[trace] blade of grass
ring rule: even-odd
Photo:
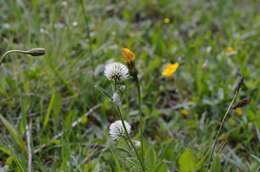
[[[56,94],[54,90],[52,93],[52,95],[48,108],[46,115],[45,115],[43,128],[47,128],[46,127],[49,121],[50,115],[54,106],[55,98],[56,100]]]
[[[25,143],[22,138],[20,134],[17,131],[13,125],[7,120],[6,120],[2,114],[0,114],[0,119],[3,124],[10,134],[12,138],[19,147],[21,148],[22,152],[26,153],[27,152],[26,148]]]
[[[82,116],[80,117],[72,123],[71,127],[74,128],[80,123],[81,123],[81,122],[83,118],[83,116],[87,116],[86,117],[92,113],[92,112],[100,107],[100,104],[98,104],[94,106],[90,109],[89,110],[89,111]],[[34,150],[33,153],[35,154],[39,152],[43,149],[45,148],[52,143],[53,143],[53,141],[59,138],[64,135],[64,131],[61,132],[56,135],[47,143],[40,146],[39,147],[39,148]]]

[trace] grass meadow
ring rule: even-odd
[[[140,172],[260,172],[260,14],[260,2],[256,0],[131,0],[54,0],[0,0],[0,57],[9,50],[28,50],[34,48],[45,48],[45,55],[16,52],[10,53],[0,60],[0,172]],[[128,79],[110,78],[104,75],[107,65],[115,62],[128,66],[129,73]],[[118,120],[122,132],[119,138],[111,132],[119,132],[117,127],[111,130],[111,124]],[[166,64],[177,64],[175,71],[168,71],[168,76],[163,74]],[[123,48],[127,48],[128,54],[121,52]],[[125,62],[125,57],[130,57],[130,63]],[[128,133],[128,123],[132,131]]]

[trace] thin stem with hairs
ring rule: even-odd
[[[238,96],[240,89],[241,86],[243,82],[243,77],[241,77],[238,82],[235,88],[234,93],[234,94],[230,103],[227,110],[226,111],[221,121],[220,127],[219,128],[215,136],[215,137],[212,148],[209,158],[209,163],[208,170],[212,169],[211,168],[211,162],[213,161],[213,157],[216,147],[218,139],[223,129],[224,125],[225,122],[228,116],[228,115],[232,109],[233,105],[234,105],[235,101]]]
[[[138,98],[138,106],[140,118],[140,134],[141,140],[140,138],[141,142],[141,156],[143,164],[144,164],[144,129],[145,125],[144,127],[145,124],[143,119],[142,104],[142,100],[141,89],[140,82],[137,75],[136,75],[135,79],[134,79],[137,90]]]
[[[125,125],[122,114],[120,108],[117,104],[114,103],[115,106],[118,113],[124,129],[124,131],[126,134],[126,138],[128,142],[129,142],[133,149],[140,164],[142,168],[142,171],[145,172],[145,167],[143,163],[142,157],[140,157],[140,156],[130,137]],[[116,93],[118,87],[117,86],[117,82],[115,79],[114,84],[114,89]]]
[[[41,56],[45,54],[45,49],[43,48],[31,48],[33,49],[25,50],[10,50],[5,52],[0,58],[0,64],[2,64],[4,59],[7,55],[15,53],[22,54],[27,54],[33,56]]]
[[[145,169],[145,167],[141,158],[139,155],[139,154],[131,139],[129,134],[126,128],[122,114],[119,106],[115,105],[116,107],[116,109],[118,113],[124,129],[124,131],[126,135],[126,137],[128,141],[133,149],[139,162],[143,172],[147,171]]]

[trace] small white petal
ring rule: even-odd
[[[141,146],[141,142],[138,140],[134,140],[134,144],[136,147],[140,147]]]
[[[117,140],[118,139],[125,134],[125,131],[121,120],[118,120],[114,122],[110,125],[109,129],[109,133],[113,140]],[[128,134],[130,134],[131,130],[131,126],[125,121],[124,122],[125,126]]]

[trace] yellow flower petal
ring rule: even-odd
[[[175,72],[178,68],[179,67],[179,63],[173,63],[175,64],[170,64],[166,65],[161,74],[162,74],[162,76],[166,77],[170,78],[168,77],[172,77]]]
[[[241,117],[243,113],[241,108],[236,108],[234,111],[237,116],[240,117]]]
[[[170,23],[170,19],[166,17],[166,18],[163,19],[163,22],[166,24]]]
[[[130,49],[126,48],[122,48],[121,51],[122,54],[124,58],[125,63],[129,63],[135,59],[135,55]]]
[[[188,116],[190,112],[186,109],[182,109],[181,111],[180,109],[180,112],[183,117],[187,117]]]
[[[226,49],[225,47],[225,53],[228,55],[235,55],[237,53],[236,49],[235,49],[231,47],[227,47]]]

